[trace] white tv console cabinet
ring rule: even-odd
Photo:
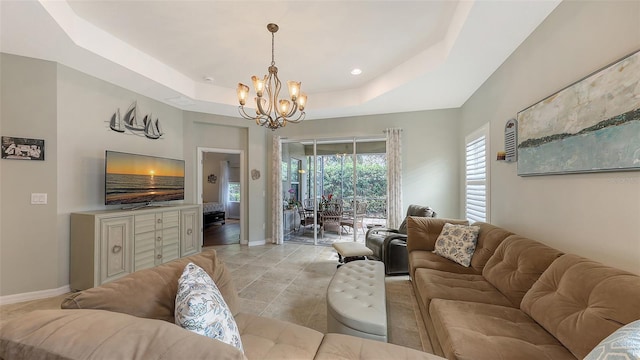
[[[202,211],[200,205],[179,205],[162,207],[150,207],[134,210],[106,210],[71,213],[70,246],[70,286],[72,290],[81,290],[97,286],[119,278],[135,271],[156,266],[162,263],[201,252],[202,243]]]

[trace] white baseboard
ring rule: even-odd
[[[255,246],[264,245],[266,244],[266,240],[259,240],[255,241],[250,241],[248,242],[248,246]]]
[[[57,296],[70,292],[71,290],[69,284],[64,286],[56,289],[51,289],[25,293],[8,295],[4,296],[0,296],[0,305],[4,305],[40,299]]]

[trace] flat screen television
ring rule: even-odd
[[[181,160],[137,154],[126,153],[107,150],[105,156],[105,205],[128,204],[151,204],[157,202],[177,200],[184,200],[184,184],[185,162]]]

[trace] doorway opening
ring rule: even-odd
[[[203,232],[203,246],[246,243],[244,239],[244,229],[243,204],[245,200],[243,195],[244,191],[244,153],[240,150],[205,148],[198,148],[198,174],[197,178],[199,201],[203,208],[202,220]]]

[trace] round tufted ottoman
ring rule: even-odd
[[[328,332],[347,334],[380,341],[387,342],[387,325],[384,272],[384,264],[378,261],[362,260],[348,262],[337,270],[327,289],[327,326]]]

